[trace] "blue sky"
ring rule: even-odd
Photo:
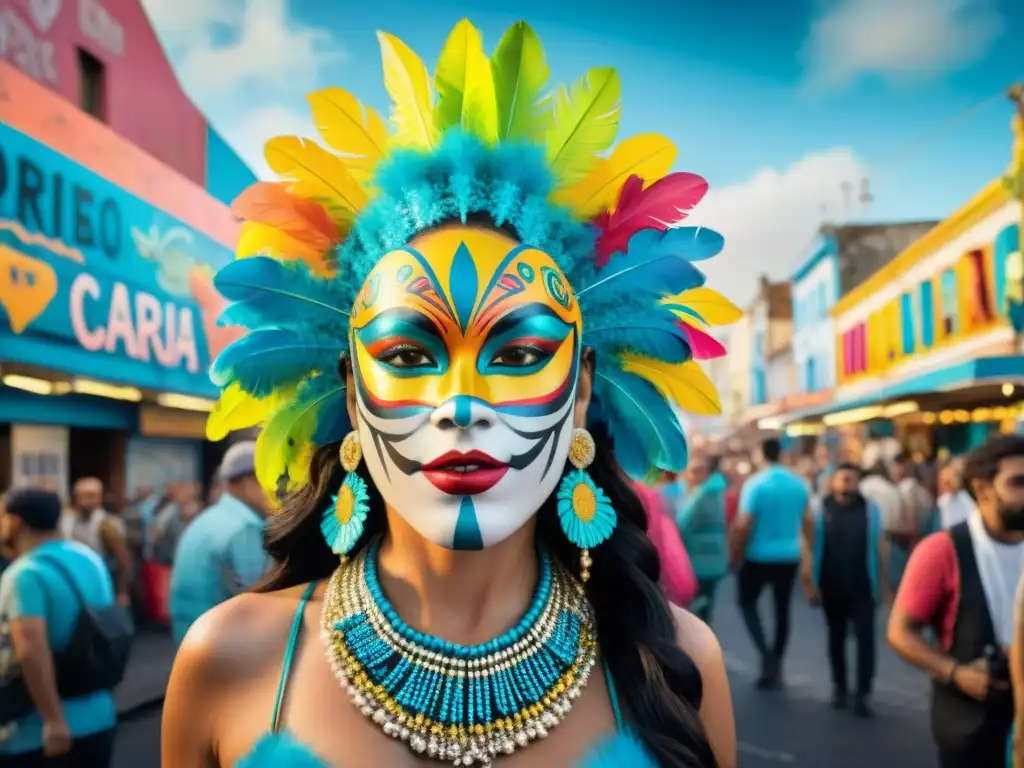
[[[722,278],[742,266],[743,277],[727,291],[741,302],[749,298],[757,271],[785,277],[821,220],[944,218],[1002,170],[1008,161],[1010,103],[1001,95],[1012,81],[1024,78],[1024,3],[1014,0],[693,0],[633,2],[528,0],[479,2],[384,0],[360,3],[307,0],[144,0],[189,93],[244,156],[258,166],[261,141],[279,133],[311,133],[303,97],[312,88],[337,83],[378,108],[386,108],[375,30],[383,29],[401,37],[432,67],[447,32],[460,17],[469,16],[491,47],[510,23],[525,18],[544,40],[555,82],[573,80],[591,66],[615,65],[624,81],[622,136],[653,130],[671,137],[679,148],[678,168],[705,174],[714,190],[694,218],[724,231],[728,244],[719,266]],[[840,187],[845,180],[858,185],[867,176],[876,199],[868,208],[849,208]]]

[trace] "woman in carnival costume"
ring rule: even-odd
[[[720,251],[723,238],[708,229],[674,226],[707,191],[700,176],[669,172],[676,150],[660,135],[640,134],[613,147],[620,115],[620,84],[614,69],[599,68],[545,98],[548,70],[538,38],[523,22],[509,29],[489,58],[474,26],[463,20],[451,31],[432,81],[421,60],[398,39],[380,33],[386,87],[393,101],[390,131],[378,114],[338,88],[309,97],[326,148],[299,138],[269,141],[265,155],[283,182],[255,184],[235,204],[244,223],[237,259],[214,282],[230,304],[220,322],[249,330],[218,357],[211,375],[224,392],[209,421],[210,438],[261,424],[257,472],[266,488],[285,492],[266,537],[277,566],[258,589],[210,611],[194,625],[180,651],[166,697],[163,737],[163,768],[349,768],[432,764],[643,768],[736,765],[733,713],[720,649],[710,629],[683,610],[670,608],[658,588],[659,562],[628,477],[683,468],[687,444],[673,409],[717,413],[718,397],[696,360],[724,353],[707,326],[735,320],[738,310],[707,287],[694,263]]]

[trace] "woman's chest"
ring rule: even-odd
[[[422,768],[446,765],[417,753],[399,738],[385,734],[382,726],[362,714],[334,678],[322,656],[315,658],[304,652],[294,670],[281,711],[279,728],[326,768]],[[616,725],[602,675],[595,674],[565,719],[543,738],[539,738],[507,755],[502,752],[494,764],[500,768],[516,768],[541,765],[579,766],[596,744],[614,734]],[[257,707],[269,713],[264,717],[227,718],[218,751],[222,767],[231,768],[251,750],[268,728],[272,704]],[[265,689],[259,693],[242,693],[233,707],[254,709],[257,698],[266,701],[273,693]],[[250,768],[271,768],[261,764]]]

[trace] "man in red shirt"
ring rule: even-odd
[[[965,486],[977,505],[966,521],[927,537],[913,550],[897,595],[888,628],[888,642],[908,662],[928,672],[933,679],[932,726],[942,768],[975,768],[1004,765],[1013,709],[1007,664],[1007,649],[1012,641],[1014,593],[1024,564],[1024,436],[1002,434],[970,453],[964,471]],[[938,649],[921,635],[927,626],[937,635]]]

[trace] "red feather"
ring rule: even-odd
[[[633,174],[623,183],[615,211],[602,213],[593,222],[601,231],[597,241],[597,257],[598,267],[602,266],[613,253],[626,250],[631,235],[645,229],[655,229],[662,231],[683,219],[686,215],[706,194],[708,187],[706,180],[695,174],[679,172],[665,176],[644,189],[642,178]]]
[[[726,350],[720,342],[709,334],[685,322],[680,321],[676,323],[683,331],[687,338],[693,358],[700,360],[707,360],[721,357],[726,354]]]
[[[272,226],[301,242],[310,245],[322,253],[340,243],[338,228],[326,210],[319,203],[292,195],[283,184],[271,182],[257,182],[247,188],[236,198],[231,207],[234,215],[239,218]]]

